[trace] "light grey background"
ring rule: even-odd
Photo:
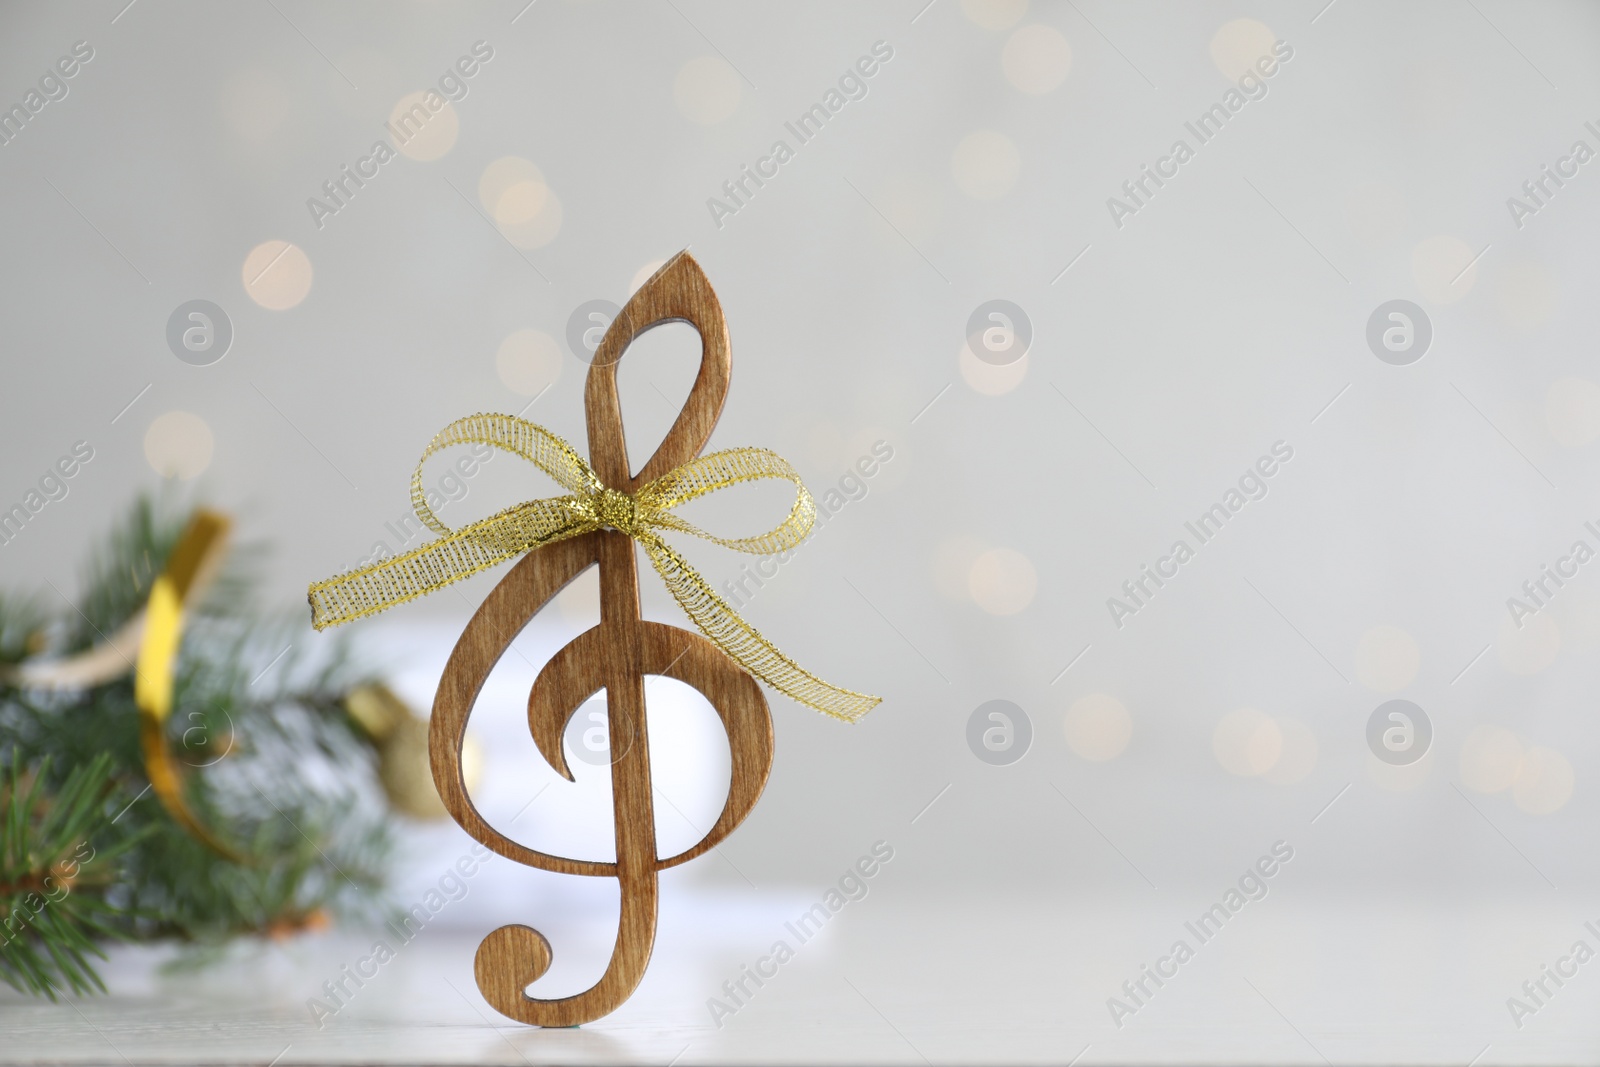
[[[745,615],[806,667],[886,702],[849,728],[772,695],[779,754],[766,796],[743,830],[685,879],[817,892],[880,837],[898,848],[892,894],[947,897],[964,928],[1009,897],[1147,900],[1153,933],[1107,966],[1121,975],[1281,838],[1297,850],[1273,891],[1374,910],[1472,899],[1487,909],[1469,932],[1513,960],[1484,979],[1483,1030],[1512,1035],[1501,1001],[1597,918],[1595,652],[1600,645],[1600,563],[1589,563],[1520,631],[1506,602],[1599,520],[1594,287],[1600,161],[1587,164],[1519,227],[1506,202],[1579,139],[1600,150],[1600,14],[1589,4],[1470,3],[930,4],[587,3],[111,3],[9,6],[0,17],[0,103],[8,106],[79,39],[96,55],[0,154],[0,318],[5,326],[0,505],[10,507],[75,440],[90,441],[96,457],[0,554],[6,586],[59,583],[136,490],[158,484],[146,437],[165,412],[198,415],[215,444],[193,483],[273,544],[272,591],[284,601],[367,555],[406,508],[409,471],[433,432],[472,411],[518,411],[581,444],[583,364],[564,348],[568,314],[587,299],[623,301],[652,264],[689,247],[716,286],[732,333],[735,377],[712,447],[763,444],[792,459],[820,496],[880,438],[895,455],[753,601]],[[426,87],[480,39],[495,51],[453,107],[460,135],[438,160],[395,159],[319,230],[305,201],[368,150],[400,96]],[[527,650],[474,728],[488,749],[484,806],[508,819],[543,782],[519,704],[533,666],[585,625],[581,586],[523,639]],[[1120,228],[1106,203],[1231,88],[1214,53],[1262,32],[1294,49],[1256,98]],[[411,698],[425,707],[453,636],[496,579],[488,575],[392,612],[366,628]],[[1294,457],[1138,614],[1117,627],[1106,604],[1280,440]],[[715,224],[708,203],[881,40],[894,58],[735,215]],[[623,364],[624,404],[635,441],[658,439],[692,379],[694,344],[654,336]],[[532,161],[560,202],[561,226],[541,247],[513,248],[477,192],[486,166],[507,156]],[[690,822],[716,809],[719,742],[691,701],[663,697],[682,721],[651,740]],[[1254,707],[1299,760],[1295,782],[1229,773],[1213,748],[1225,715]],[[1013,300],[1031,316],[1032,350],[1014,367],[962,366],[967,316],[988,299]],[[233,319],[233,349],[214,366],[187,366],[166,348],[167,316],[190,299],[215,300]],[[1432,717],[1433,751],[1410,769],[1385,767],[1365,747],[1367,717],[1398,696]],[[1032,718],[1032,751],[1012,766],[987,766],[966,748],[967,717],[991,699],[1016,701]],[[258,305],[244,281],[246,255],[272,240],[296,244],[313,270],[305,299],[283,311]],[[1367,316],[1391,299],[1415,300],[1433,322],[1430,351],[1409,367],[1384,364],[1366,347]],[[532,405],[496,371],[502,340],[530,328],[560,345],[560,376]],[[1067,710],[1098,693],[1125,707],[1132,737],[1110,760],[1087,760],[1068,743]],[[553,488],[501,456],[444,515],[457,523]],[[561,807],[518,824],[539,842],[587,826],[607,850],[604,790],[591,779]],[[1016,59],[1033,26],[1053,29],[1071,50],[1060,85],[1035,94],[1016,84],[1060,68]],[[783,512],[779,498],[753,493],[712,510],[731,533]],[[513,871],[495,898],[496,921],[533,921],[521,887],[549,882]],[[415,864],[426,877],[463,847],[454,829],[429,829]],[[682,547],[718,586],[747,561],[692,542]],[[1033,583],[985,578],[997,548],[1025,556]],[[1544,940],[1511,933],[1494,916],[1533,912],[1553,918]],[[682,620],[646,569],[646,614]],[[1485,751],[1506,754],[1500,789],[1484,789]]]

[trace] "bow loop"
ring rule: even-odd
[[[534,464],[570,493],[593,494],[601,491],[601,483],[587,461],[567,442],[539,425],[514,417],[481,413],[456,420],[435,435],[423,452],[412,477],[411,498],[414,512],[429,529],[443,537],[453,533],[435,514],[427,503],[422,478],[425,462],[437,452],[460,444],[483,444],[518,456]]]
[[[710,453],[681,466],[641,488],[638,495],[641,502],[653,512],[652,525],[689,534],[738,551],[762,555],[769,555],[799,545],[809,533],[815,518],[815,504],[796,471],[780,455],[763,448],[741,448]],[[673,508],[718,490],[742,483],[764,479],[779,479],[791,481],[796,489],[795,502],[784,522],[763,534],[745,538],[723,538],[709,533],[669,512]]]

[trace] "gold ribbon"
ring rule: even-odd
[[[237,862],[246,862],[240,853],[218,839],[196,816],[183,796],[182,771],[165,740],[166,723],[172,709],[175,666],[182,635],[185,604],[191,602],[212,576],[222,557],[230,524],[225,516],[202,509],[195,512],[154,583],[143,614],[143,629],[135,670],[135,701],[140,713],[140,735],[146,770],[154,792],[172,817],[190,833],[220,855]]]
[[[603,528],[617,529],[640,543],[673,597],[706,636],[748,672],[803,705],[852,723],[878,704],[881,699],[832,686],[798,666],[744,621],[660,535],[659,530],[687,533],[737,551],[767,555],[798,545],[810,531],[816,506],[796,471],[778,455],[763,448],[735,448],[698,457],[629,494],[604,486],[587,461],[566,441],[536,424],[505,414],[476,414],[449,424],[426,447],[412,479],[411,494],[416,516],[440,538],[403,555],[310,585],[308,594],[314,627],[319,630],[381,612],[548,544]],[[529,460],[556,481],[569,495],[524,502],[454,531],[443,523],[426,503],[422,480],[423,463],[439,449],[470,443],[486,444]],[[735,484],[769,478],[789,480],[796,488],[796,501],[784,522],[766,533],[750,538],[721,538],[670,513],[677,506]]]

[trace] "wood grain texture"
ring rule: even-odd
[[[475,974],[480,990],[494,1008],[514,1020],[544,1026],[571,1026],[597,1019],[618,1007],[636,988],[650,959],[656,925],[659,871],[699,856],[725,838],[750,812],[765,786],[773,756],[772,724],[766,701],[755,681],[700,634],[640,619],[636,545],[626,534],[608,528],[552,544],[525,555],[490,593],[456,644],[437,691],[430,730],[430,758],[439,793],[451,815],[473,838],[518,863],[567,874],[618,878],[622,905],[617,939],[607,971],[592,988],[560,1000],[530,997],[525,988],[548,970],[553,952],[542,933],[525,925],[502,926],[485,937],[475,956]],[[568,583],[595,564],[601,569],[601,622],[559,651],[539,673],[529,694],[529,729],[540,751],[557,772],[572,780],[561,745],[568,720],[588,698],[603,690],[607,697],[617,854],[615,863],[556,857],[516,843],[489,826],[466,793],[460,751],[470,711],[487,676],[519,632]],[[697,456],[710,436],[726,396],[731,362],[725,320],[705,275],[687,253],[677,255],[636,292],[608,330],[591,367],[585,393],[591,463],[606,486],[627,493]],[[704,693],[726,727],[732,759],[729,795],[718,821],[699,843],[669,858],[657,855],[644,691],[646,674],[671,676]],[[685,405],[661,444],[635,477],[630,474],[616,381],[616,366],[632,341],[651,327],[674,321],[689,322],[703,338],[700,369]]]

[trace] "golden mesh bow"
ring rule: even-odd
[[[745,670],[801,704],[854,723],[881,699],[835,687],[799,667],[741,618],[659,534],[662,529],[687,533],[738,551],[768,555],[800,544],[815,519],[815,504],[796,471],[781,457],[767,449],[744,447],[703,455],[627,494],[604,486],[587,461],[566,441],[536,424],[504,414],[478,414],[457,420],[438,433],[425,450],[412,479],[412,503],[418,518],[441,538],[410,552],[309,586],[313,626],[319,630],[378,613],[550,543],[603,528],[617,529],[640,543],[672,595],[702,632]],[[535,464],[568,491],[568,495],[524,502],[455,531],[446,526],[427,505],[422,483],[423,463],[436,452],[453,445],[480,443],[515,454]],[[796,501],[784,522],[766,533],[750,538],[719,538],[670,513],[674,507],[737,483],[779,477],[796,485]]]

